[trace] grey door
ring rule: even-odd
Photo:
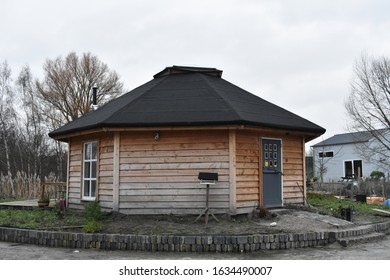
[[[262,160],[263,184],[262,188],[263,192],[263,206],[268,208],[273,207],[282,207],[282,179],[281,144],[281,140],[273,139],[262,139]]]

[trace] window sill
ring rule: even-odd
[[[84,197],[82,199],[81,197],[81,202],[89,202],[96,201],[96,197],[92,197],[94,198],[90,197],[92,198]]]

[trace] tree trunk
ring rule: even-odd
[[[11,190],[11,195],[14,196],[15,196],[15,192],[13,183],[12,176],[10,160],[8,142],[7,144],[6,130],[4,122],[2,122],[3,143],[4,145],[6,161],[7,170],[8,180]]]

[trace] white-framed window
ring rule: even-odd
[[[362,177],[363,175],[362,160],[347,160],[345,161],[344,162],[344,176],[347,177],[352,177],[356,179]]]
[[[84,143],[83,162],[83,175],[82,198],[85,200],[94,200],[96,197],[96,188],[97,166],[97,155],[98,149],[96,140],[93,142],[88,142]]]

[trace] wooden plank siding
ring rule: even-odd
[[[260,142],[262,137],[280,139],[282,140],[282,150],[283,172],[282,180],[283,194],[283,204],[300,204],[304,203],[304,193],[305,189],[304,180],[304,140],[302,136],[283,133],[271,133],[258,130],[260,131],[238,131],[236,135],[236,187],[237,213],[242,213],[249,212],[259,205],[262,206],[262,168],[260,165],[261,159],[261,147]]]
[[[251,211],[259,205],[260,194],[259,189],[259,134],[255,132],[245,131],[237,131],[236,136],[236,179],[237,213],[243,213]]]
[[[113,210],[113,202],[114,164],[114,133],[110,132],[111,133],[105,133],[100,135],[98,145],[99,149],[98,164],[99,168],[98,168],[97,191],[97,196],[100,204],[103,209],[109,210]]]
[[[120,139],[119,180],[120,184],[119,197],[119,211],[128,214],[199,214],[205,207],[206,186],[199,184],[198,176],[199,172],[218,172],[220,181],[214,186],[210,186],[210,209],[215,213],[226,213],[229,209],[229,139],[227,131],[161,131],[159,140],[155,140],[152,132],[121,132]]]
[[[300,204],[304,203],[305,182],[304,177],[304,143],[302,137],[296,136],[288,136],[283,141],[283,194],[284,204]]]
[[[68,192],[67,196],[68,202],[68,207],[78,209],[83,207],[80,204],[81,191],[82,171],[82,141],[72,138],[69,142],[68,146],[69,154],[68,180]]]
[[[261,141],[262,137],[282,139],[283,181],[283,204],[304,204],[305,183],[304,168],[304,139],[301,135],[257,129],[211,129],[209,130],[160,130],[160,139],[155,141],[152,130],[139,131],[109,131],[74,137],[69,140],[68,201],[68,207],[78,209],[85,209],[82,199],[83,145],[86,141],[98,141],[98,149],[97,198],[105,211],[117,211],[127,214],[200,214],[205,206],[206,187],[199,184],[198,172],[218,172],[220,181],[210,188],[210,209],[215,213],[227,213],[234,214],[247,213],[262,205]]]
[[[99,200],[101,207],[105,210],[112,210],[112,205],[113,163],[114,140],[113,133],[104,133],[88,136],[73,138],[69,142],[69,171],[68,175],[69,179],[68,194],[68,207],[75,209],[84,209],[84,205],[81,200],[82,196],[83,149],[83,143],[90,141],[97,141],[99,152],[98,159],[97,186],[97,199]]]

